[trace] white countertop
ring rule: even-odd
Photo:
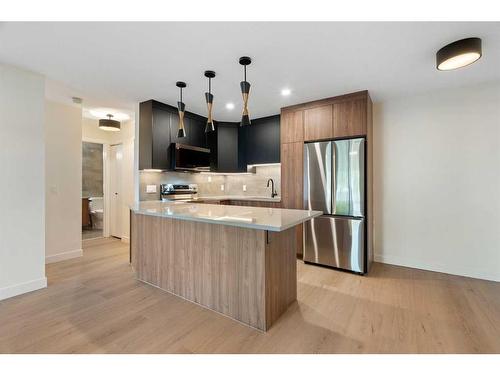
[[[259,196],[231,195],[221,195],[213,196],[201,195],[197,197],[197,198],[201,200],[239,200],[252,201],[275,202],[281,202],[281,196],[272,197],[268,196]]]
[[[295,226],[318,216],[322,215],[322,211],[314,211],[260,207],[238,206],[176,202],[143,201],[136,204],[130,207],[134,213],[169,218],[210,223],[264,230],[279,232]]]

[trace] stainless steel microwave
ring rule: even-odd
[[[197,171],[199,172],[204,171],[210,171],[210,149],[188,145],[177,143],[175,143],[173,159],[174,170]]]

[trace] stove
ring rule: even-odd
[[[170,201],[189,202],[197,200],[197,184],[160,184],[160,196],[162,201]]]

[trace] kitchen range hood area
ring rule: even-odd
[[[170,105],[154,100],[150,100],[139,104],[139,170],[184,171],[207,171],[223,173],[232,173],[247,172],[247,165],[280,163],[280,115],[269,116],[252,120],[251,125],[242,127],[239,122],[221,122],[213,120],[215,131],[205,132],[207,118],[185,110],[183,121],[186,137],[179,137],[178,130],[179,118],[178,109]],[[194,158],[196,163],[190,163],[189,158]],[[207,165],[207,153],[209,157]]]

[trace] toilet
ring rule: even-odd
[[[103,229],[103,197],[90,197],[89,200],[90,209],[90,213],[92,221],[92,225],[93,229]]]

